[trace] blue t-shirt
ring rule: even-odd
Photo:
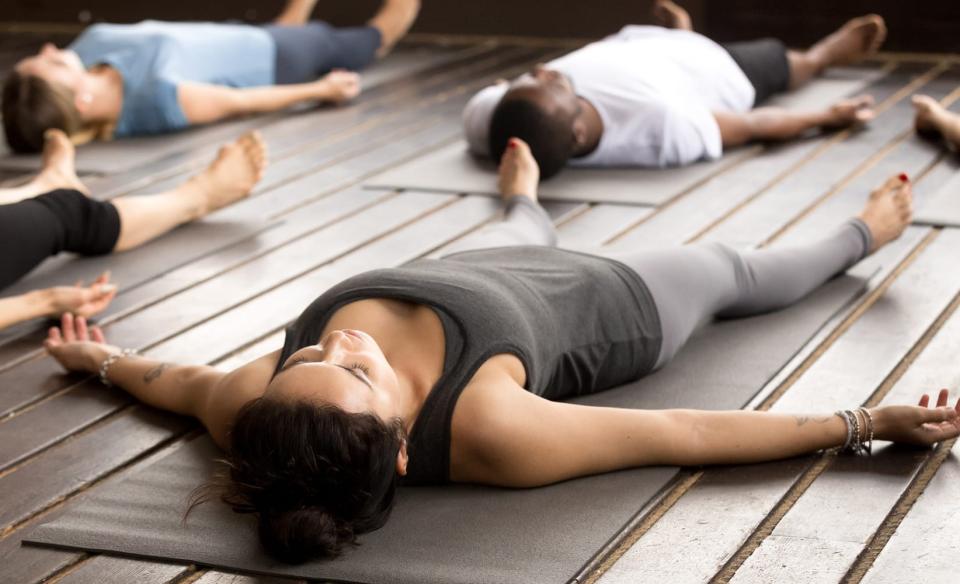
[[[188,81],[236,87],[250,87],[274,84],[276,47],[272,37],[260,27],[240,24],[144,22],[132,25],[97,24],[86,29],[70,47],[88,68],[103,64],[113,67],[123,78],[123,106],[115,131],[116,137],[170,132],[187,127],[189,123],[178,102],[177,87],[180,82]]]

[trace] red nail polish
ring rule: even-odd
[[[903,173],[899,174],[899,178],[903,183],[909,182],[909,178],[907,174],[906,173]]]
[[[514,140],[510,140],[508,143],[507,147],[513,149],[514,147],[515,149],[517,145],[515,141]]]

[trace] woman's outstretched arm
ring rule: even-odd
[[[244,404],[262,395],[268,383],[279,353],[275,352],[260,358],[243,367],[228,373],[203,365],[180,365],[163,362],[137,355],[128,355],[117,358],[107,369],[107,380],[148,405],[175,413],[195,417],[206,427],[217,444],[226,449],[228,442],[228,433],[236,414]],[[88,327],[85,319],[68,314],[63,315],[61,326],[50,329],[45,348],[66,370],[98,374],[104,362],[113,355],[120,355],[122,350],[106,343],[102,331],[97,327]]]
[[[575,477],[646,465],[674,465],[687,466],[752,463],[781,459],[843,445],[847,431],[845,421],[835,414],[800,415],[752,411],[640,410],[594,407],[550,402],[524,391],[486,391],[488,397],[466,401],[467,410],[454,413],[454,433],[464,440],[454,440],[452,472],[455,480],[521,487],[543,485]],[[935,409],[919,406],[890,406],[871,409],[877,439],[928,445],[960,435],[960,401],[955,409],[946,405],[947,394],[943,391]],[[458,423],[458,416],[473,416],[472,423]]]
[[[297,84],[243,88],[190,82],[178,84],[178,101],[187,119],[190,124],[204,124],[242,115],[278,111],[301,103],[312,102],[340,103],[352,99],[360,93],[359,76],[355,73],[344,71],[333,71],[322,78],[312,82]]]
[[[19,295],[0,299],[0,330],[18,323],[40,317],[58,317],[66,312],[74,312],[88,317],[105,310],[117,293],[117,287],[109,282],[109,273],[104,273],[88,286],[78,282],[75,286],[62,286],[32,291]]]

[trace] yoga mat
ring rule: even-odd
[[[684,167],[667,169],[612,168],[566,168],[558,175],[540,184],[538,196],[542,200],[608,203],[638,205],[657,205],[698,185],[732,165],[756,153],[759,147],[749,147],[730,151],[719,160],[698,163]],[[405,189],[446,193],[465,193],[498,197],[496,167],[490,160],[477,158],[469,154],[461,140],[405,164],[370,178],[364,183],[364,188],[380,190]]]
[[[952,227],[960,227],[960,173],[956,173],[951,179],[932,195],[928,201],[922,205],[915,215],[913,222],[917,224]]]
[[[760,147],[753,146],[729,151],[719,160],[694,164],[686,167],[665,169],[606,168],[590,169],[569,167],[553,178],[540,184],[539,197],[543,200],[555,200],[644,205],[658,205],[698,185],[727,168],[757,153]],[[406,164],[372,177],[365,182],[364,188],[390,190],[398,188],[453,193],[464,193],[499,196],[496,185],[496,167],[491,161],[478,159],[468,154],[461,141],[418,158]],[[825,107],[846,96],[855,94],[871,83],[886,75],[886,71],[873,67],[831,69],[823,76],[800,90],[774,98],[767,104],[802,109],[816,109]]]
[[[384,528],[361,537],[361,546],[349,550],[339,559],[292,566],[270,560],[260,549],[251,517],[235,514],[219,502],[200,507],[184,526],[180,520],[189,492],[209,477],[217,451],[206,436],[188,443],[160,461],[125,480],[90,492],[86,499],[25,537],[25,541],[52,546],[211,566],[234,571],[363,583],[431,584],[557,583],[576,578],[598,553],[614,542],[648,500],[669,484],[677,469],[670,467],[648,467],[577,479],[542,488],[513,490],[459,485],[401,489],[393,516]],[[845,275],[830,282],[805,301],[786,310],[753,318],[713,323],[698,333],[672,365],[637,383],[577,400],[586,404],[642,408],[693,407],[716,409],[740,408],[776,374],[828,320],[863,292],[865,280]],[[869,266],[862,265],[855,274],[865,275]]]

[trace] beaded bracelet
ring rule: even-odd
[[[133,349],[123,349],[118,353],[114,353],[108,356],[101,364],[99,368],[99,378],[102,384],[108,387],[113,385],[109,380],[107,376],[110,367],[117,361],[124,357],[137,354],[137,351]]]

